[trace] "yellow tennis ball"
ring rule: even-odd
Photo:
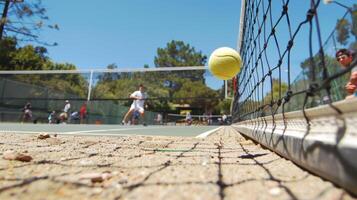
[[[239,53],[235,50],[231,48],[227,47],[221,47],[212,52],[212,53],[209,59],[208,66],[210,71],[213,75],[219,79],[225,80],[232,79],[240,70],[242,62]]]

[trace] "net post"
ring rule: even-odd
[[[241,2],[241,9],[240,18],[239,31],[238,36],[237,51],[240,53],[243,44],[244,30],[244,24],[245,12],[246,2],[247,1],[243,0]]]
[[[94,70],[90,70],[90,77],[89,81],[88,92],[87,101],[90,101],[90,99],[92,87],[93,74]]]
[[[239,27],[239,31],[237,41],[237,48],[236,46],[237,52],[241,54],[241,51],[243,47],[243,41],[245,25],[246,6],[246,0],[241,0],[241,7],[240,16]],[[231,99],[231,103],[230,110],[231,114],[233,114],[233,107],[235,100],[236,96],[234,94],[233,97],[229,99]],[[238,78],[238,75],[235,77]],[[227,94],[226,97],[227,99]],[[242,64],[243,66],[243,63]],[[226,88],[227,90],[227,87]]]
[[[228,93],[227,84],[227,80],[224,80],[225,92],[225,99],[229,98],[228,97]]]

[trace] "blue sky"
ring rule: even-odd
[[[41,37],[46,42],[56,42],[60,45],[53,47],[48,47],[50,57],[54,62],[75,64],[79,69],[103,69],[108,65],[114,63],[121,68],[140,68],[147,64],[153,68],[157,47],[166,47],[166,43],[172,40],[181,40],[189,44],[199,51],[208,56],[214,49],[225,46],[236,48],[238,38],[241,1],[237,0],[133,0],[111,0],[99,1],[77,0],[63,0],[59,1],[49,0],[44,0],[43,3],[46,8],[51,23],[58,23],[60,31],[46,30],[42,32]],[[324,42],[333,29],[337,20],[346,10],[334,4],[326,5],[321,3],[318,14]],[[306,24],[296,39],[292,53],[291,61],[292,81],[301,70],[300,65],[301,61],[308,57],[308,28]],[[297,27],[298,23],[305,19],[309,5],[309,1],[295,0],[290,0],[289,7],[289,14],[293,32]],[[287,30],[281,27],[276,34],[284,49],[288,40]],[[281,1],[274,1],[272,11],[275,19],[281,14]],[[275,49],[270,44],[269,55],[270,59],[276,62],[277,54]],[[353,4],[353,0],[339,0],[339,2],[349,5]],[[315,45],[317,40],[314,38]]]
[[[150,67],[154,66],[153,61],[158,47],[165,47],[167,42],[174,40],[181,40],[191,45],[208,56],[214,49],[224,46],[236,48],[239,23],[241,0],[235,0],[132,0],[108,0],[102,1],[74,0],[63,0],[59,1],[42,1],[47,9],[51,22],[59,24],[61,30],[57,31],[49,30],[42,32],[42,37],[45,41],[60,43],[55,47],[48,47],[50,57],[55,61],[73,63],[81,69],[105,68],[108,64],[115,63],[120,67],[126,68],[135,67],[141,67],[148,63]],[[319,9],[319,16],[323,35],[328,35],[334,27],[337,18],[343,14],[345,10],[335,5],[321,5]],[[297,23],[304,19],[309,4],[304,1],[291,0],[289,9],[292,25],[295,29]],[[272,9],[274,15],[280,15],[281,1],[278,6]],[[301,55],[292,60],[297,66],[305,55]],[[351,5],[353,0],[340,0],[339,2]],[[306,52],[306,48],[297,46],[296,51],[301,52]],[[296,40],[306,41],[307,33]],[[282,40],[286,40],[286,35],[282,34]]]
[[[49,47],[49,55],[55,62],[67,62],[75,64],[81,69],[104,68],[109,64],[116,63],[120,68],[141,67],[146,64],[152,67],[157,48],[166,46],[166,43],[172,40],[182,40],[208,56],[215,49],[222,46],[236,47],[239,23],[240,9],[240,1],[234,0],[171,0],[167,1],[159,0],[108,0],[104,1],[72,0],[63,0],[59,1],[42,1],[47,8],[52,23],[59,23],[60,31],[45,31],[42,35],[46,41],[60,43],[55,47]]]

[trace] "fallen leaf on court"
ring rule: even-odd
[[[90,179],[92,183],[99,183],[109,179],[113,176],[112,175],[110,172],[104,172],[102,173],[90,173],[82,174],[79,179],[81,180],[86,179]]]
[[[3,153],[3,158],[6,160],[16,160],[24,162],[29,162],[33,159],[32,158],[31,156],[16,152],[17,151],[7,151]]]
[[[40,139],[45,139],[50,138],[50,135],[47,133],[42,133],[38,135],[37,138]]]

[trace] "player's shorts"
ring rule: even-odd
[[[68,116],[67,113],[63,112],[58,116],[62,119],[67,119]]]
[[[131,105],[130,110],[139,111],[140,113],[144,113],[144,108],[139,106]]]

